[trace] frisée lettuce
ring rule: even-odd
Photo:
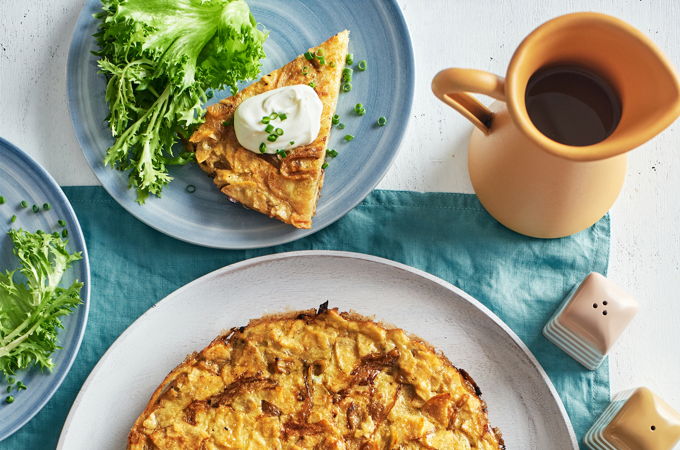
[[[33,233],[21,229],[8,231],[13,245],[13,252],[21,266],[16,270],[0,273],[0,373],[7,379],[17,371],[33,366],[48,370],[54,366],[51,356],[58,347],[57,341],[58,331],[62,326],[60,318],[70,313],[81,303],[80,292],[83,284],[77,281],[66,287],[61,287],[60,283],[65,272],[72,263],[82,258],[80,253],[69,253],[66,248],[67,242],[59,237],[59,233],[51,234],[40,231]]]
[[[108,121],[115,143],[108,149],[104,163],[120,170],[129,171],[129,186],[137,190],[137,201],[142,204],[150,194],[160,196],[162,189],[172,180],[166,167],[190,162],[194,155],[189,152],[173,152],[173,145],[180,139],[187,139],[193,128],[203,120],[203,105],[212,95],[212,90],[229,87],[235,93],[238,82],[256,78],[260,71],[261,59],[265,57],[263,47],[268,34],[259,29],[245,0],[102,0],[103,10],[95,16],[101,21],[96,37],[98,45],[99,67],[108,79],[105,96],[109,107]]]

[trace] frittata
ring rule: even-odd
[[[490,427],[480,390],[466,372],[455,368],[447,359],[421,340],[399,329],[388,327],[352,313],[340,313],[323,305],[317,310],[262,318],[220,336],[199,353],[194,354],[169,374],[152,396],[145,410],[136,421],[129,435],[128,449],[348,449],[365,450],[388,449],[503,449],[504,445],[499,431]]]
[[[338,99],[342,74],[348,49],[349,31],[345,30],[318,46],[309,50],[311,54],[323,54],[325,60],[323,64],[317,59],[310,61],[302,55],[236,94],[208,108],[205,122],[190,138],[198,162],[201,168],[210,175],[221,192],[233,201],[299,228],[310,228],[323,181],[323,166],[332,122]],[[313,87],[323,104],[320,132],[312,144],[295,148],[284,158],[273,155],[260,155],[246,149],[239,144],[233,125],[234,114],[239,105],[248,98],[278,88],[296,85],[308,85]]]

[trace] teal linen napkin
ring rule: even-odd
[[[54,448],[68,412],[80,388],[93,367],[108,347],[133,321],[159,300],[186,283],[223,266],[256,256],[287,251],[317,249],[340,250],[372,254],[407,264],[441,277],[466,291],[490,308],[516,332],[535,354],[552,379],[568,411],[579,440],[609,401],[609,379],[607,362],[596,372],[587,371],[544,338],[540,330],[569,290],[591,271],[606,273],[609,253],[610,222],[608,216],[589,229],[571,237],[557,240],[540,240],[524,237],[501,226],[485,212],[475,196],[462,194],[374,191],[358,206],[335,224],[311,236],[293,243],[259,250],[231,251],[202,248],[167,237],[140,222],[126,212],[99,187],[66,187],[65,191],[78,215],[88,245],[92,274],[92,293],[90,315],[84,339],[75,363],[60,389],[38,415],[18,432],[0,444],[1,449],[39,449]]]

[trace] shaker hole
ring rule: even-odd
[[[598,307],[597,303],[593,303],[592,307],[593,305],[593,308],[597,308]]]
[[[608,303],[607,301],[606,301],[604,301],[602,302],[605,307]]]
[[[651,431],[655,431],[656,429],[657,428],[653,425],[649,428],[651,428]]]
[[[602,313],[605,317],[608,313],[605,309]]]

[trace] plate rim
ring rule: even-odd
[[[120,346],[130,333],[159,311],[159,306],[196,285],[224,275],[277,260],[293,258],[319,257],[357,259],[387,266],[418,276],[436,284],[456,294],[478,309],[493,321],[495,325],[501,329],[524,354],[546,384],[550,393],[557,404],[561,417],[565,424],[570,438],[572,448],[578,449],[578,442],[571,421],[560,397],[551,380],[540,363],[531,351],[509,326],[488,308],[472,296],[456,286],[441,278],[417,268],[399,262],[376,256],[363,253],[331,250],[302,250],[265,255],[244,260],[219,268],[191,281],[175,290],[154,304],[135,320],[116,339],[100,358],[81,387],[70,409],[61,431],[57,445],[57,450],[64,449],[65,441],[68,431],[72,424],[76,411],[82,402],[95,377],[101,369],[104,361],[116,347]]]
[[[71,241],[76,248],[81,249],[82,258],[79,262],[83,264],[84,280],[79,280],[84,284],[81,293],[82,302],[78,307],[84,309],[84,314],[82,322],[77,324],[79,328],[76,333],[76,340],[74,350],[66,361],[65,370],[53,382],[47,392],[35,405],[32,410],[24,419],[17,422],[4,433],[0,435],[0,442],[11,436],[22,428],[38,414],[51,399],[68,375],[79,352],[84,336],[89,318],[91,283],[91,276],[88,251],[85,239],[77,216],[70,202],[61,188],[53,177],[34,159],[27,153],[3,137],[0,137],[0,146],[13,152],[28,166],[37,172],[40,177],[44,180],[48,188],[54,191],[69,216],[69,220],[75,233],[71,233]]]
[[[402,127],[395,131],[396,141],[395,149],[388,157],[383,166],[375,174],[374,179],[367,184],[360,192],[355,199],[332,215],[330,220],[327,224],[309,229],[297,229],[284,237],[263,245],[255,243],[238,245],[205,242],[192,235],[185,236],[180,233],[174,233],[170,230],[163,229],[148,218],[137,213],[132,206],[120,196],[115,194],[114,189],[103,183],[100,174],[100,170],[88,155],[83,144],[85,131],[77,125],[80,116],[77,110],[74,99],[76,90],[75,81],[72,72],[76,56],[76,52],[85,36],[78,34],[79,29],[86,18],[86,9],[99,0],[86,0],[80,11],[71,35],[66,65],[66,91],[69,114],[74,132],[81,151],[88,165],[103,188],[122,208],[138,220],[159,232],[178,240],[203,247],[230,250],[245,250],[271,247],[296,241],[314,234],[334,224],[359,205],[375,188],[384,178],[388,170],[392,167],[397,156],[400,152],[408,126]],[[407,64],[412,69],[407,71],[406,82],[408,86],[406,102],[406,117],[411,117],[415,95],[415,58],[411,34],[402,10],[397,0],[378,0],[382,2],[387,1],[396,13],[397,24],[405,45]],[[104,170],[113,170],[111,167]]]

